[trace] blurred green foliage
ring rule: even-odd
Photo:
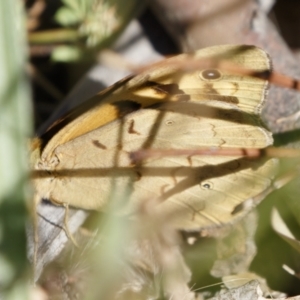
[[[26,241],[25,226],[27,219],[27,213],[25,203],[29,196],[27,156],[27,138],[31,135],[32,123],[30,96],[27,76],[25,71],[27,55],[25,36],[24,15],[22,9],[21,2],[17,0],[10,1],[0,1],[0,79],[0,176],[0,278],[1,292],[4,299],[28,299],[28,263],[26,253]]]
[[[53,17],[62,28],[57,29],[45,30],[29,33],[29,42],[34,45],[45,45],[54,43],[61,43],[54,47],[51,57],[55,61],[67,62],[76,61],[82,59],[89,59],[96,56],[98,51],[106,47],[111,44],[133,18],[138,15],[145,5],[147,1],[130,0],[126,1],[118,0],[63,0],[63,5],[58,9]]]

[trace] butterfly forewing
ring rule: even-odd
[[[190,71],[182,70],[182,66],[175,66],[179,62],[192,61],[203,60],[224,60],[242,67],[257,71],[269,71],[271,67],[270,59],[264,51],[254,46],[228,45],[222,45],[199,50],[192,54],[184,54],[176,56],[135,76],[126,78],[120,81],[113,86],[103,91],[69,114],[64,118],[51,126],[51,130],[42,137],[43,145],[42,160],[50,160],[53,150],[59,145],[70,141],[74,138],[113,121],[124,113],[118,104],[129,100],[133,105],[132,110],[151,106],[161,102],[195,100],[202,103],[216,101],[218,106],[222,107],[224,103],[230,103],[245,112],[259,114],[266,97],[267,82],[263,80],[252,77],[229,73],[225,70],[212,69],[214,74],[215,70],[220,76],[206,76],[211,73],[205,68]],[[48,140],[45,145],[44,139]]]

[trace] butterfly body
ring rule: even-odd
[[[174,67],[166,67],[162,66],[124,80],[100,94],[83,107],[71,113],[64,119],[52,126],[39,142],[34,155],[34,170],[45,171],[47,175],[34,180],[36,193],[42,198],[48,199],[57,204],[65,204],[84,209],[105,210],[112,197],[118,201],[116,214],[134,214],[144,201],[152,201],[155,205],[153,210],[158,214],[171,216],[174,224],[178,229],[197,230],[229,223],[243,215],[234,211],[242,202],[259,194],[270,186],[277,163],[275,159],[259,159],[255,160],[243,157],[219,156],[182,156],[159,158],[151,158],[139,164],[132,164],[128,153],[141,149],[196,149],[200,147],[223,148],[263,148],[272,144],[272,135],[263,125],[259,115],[266,93],[266,82],[256,78],[234,75],[214,69],[182,72]],[[239,46],[219,46],[198,51],[195,56],[202,58],[224,55],[244,67],[259,70],[267,70],[271,67],[267,55],[260,49],[251,46],[238,53]],[[175,64],[177,60],[188,59],[188,55],[171,58]],[[101,103],[94,105],[101,98]]]

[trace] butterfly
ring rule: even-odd
[[[265,148],[273,143],[272,135],[263,124],[260,114],[267,92],[267,82],[258,78],[236,74],[217,68],[209,68],[186,70],[176,67],[177,63],[191,60],[226,60],[238,66],[258,72],[270,71],[270,59],[264,51],[254,46],[224,45],[202,49],[192,54],[184,54],[170,58],[137,75],[127,77],[89,100],[52,125],[41,137],[35,139],[32,145],[31,160],[32,169],[41,175],[34,177],[35,203],[45,198],[55,204],[75,207],[80,209],[106,211],[113,195],[115,201],[114,214],[134,216],[144,201],[153,201],[153,213],[170,217],[170,221],[177,230],[197,231],[233,223],[249,211],[241,206],[247,200],[256,197],[268,189],[276,172],[277,160],[273,158],[265,158],[253,159],[241,156],[217,156],[213,155],[149,158],[139,163],[133,163],[130,159],[129,153],[141,149],[196,149],[202,147],[213,149]]]

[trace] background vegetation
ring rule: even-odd
[[[61,100],[70,98],[70,91],[75,89],[80,99],[90,86],[79,80],[87,72],[100,63],[113,61],[113,74],[118,73],[119,56],[103,56],[103,49],[112,49],[121,53],[128,44],[148,63],[147,56],[139,43],[139,36],[126,40],[126,35],[122,34],[133,19],[142,27],[141,33],[158,53],[167,55],[194,50],[211,44],[234,43],[259,45],[269,52],[274,62],[275,70],[300,78],[298,63],[299,35],[299,5],[294,1],[276,1],[273,7],[271,1],[244,1],[242,6],[239,1],[213,1],[207,6],[202,1],[188,2],[154,1],[150,5],[144,1],[65,0],[61,1],[31,0],[0,1],[0,94],[0,147],[1,151],[0,168],[0,286],[3,299],[24,299],[31,291],[41,299],[62,299],[66,295],[82,295],[88,290],[87,299],[109,299],[121,280],[118,276],[124,270],[129,278],[132,271],[121,259],[129,255],[123,252],[123,245],[134,236],[145,232],[136,232],[121,220],[104,220],[106,233],[100,239],[107,245],[99,248],[99,241],[78,253],[70,246],[72,255],[67,252],[51,265],[38,285],[43,292],[39,293],[30,286],[31,275],[26,253],[26,225],[29,220],[25,205],[31,199],[27,162],[27,138],[33,135],[32,131],[42,125],[57,107],[66,109]],[[254,232],[257,251],[249,269],[265,278],[271,289],[286,293],[291,296],[300,294],[297,275],[300,270],[299,250],[282,239],[271,227],[271,210],[275,205],[293,233],[295,242],[299,239],[299,182],[295,182],[265,199],[259,207],[258,229]],[[269,98],[275,103],[264,110],[264,118],[276,136],[277,143],[286,146],[298,147],[299,105],[299,94],[272,87]],[[220,278],[213,278],[210,274],[213,264],[218,258],[218,240],[207,238],[199,240],[192,246],[183,245],[186,261],[192,272],[191,289],[201,288],[206,285],[220,282]],[[167,231],[172,238],[160,251],[159,258],[165,256],[176,258],[172,246],[177,234]],[[162,280],[151,281],[153,276],[144,271],[135,278],[139,278],[156,292]],[[173,278],[172,290],[179,296],[175,282],[185,283],[185,278]],[[297,276],[291,275],[282,269],[283,264],[292,268]],[[96,229],[92,219],[85,226]],[[282,165],[288,171],[296,163]],[[96,278],[96,282],[86,282],[86,278]],[[91,272],[88,267],[91,262],[95,267]],[[60,276],[67,276],[67,280],[56,279]],[[168,268],[172,269],[176,265],[169,264]],[[67,256],[72,257],[66,265]],[[131,49],[132,56],[138,56]],[[89,238],[84,241],[89,245]],[[97,278],[102,278],[100,285]],[[154,292],[146,290],[145,294]],[[231,243],[229,239],[223,243]]]

